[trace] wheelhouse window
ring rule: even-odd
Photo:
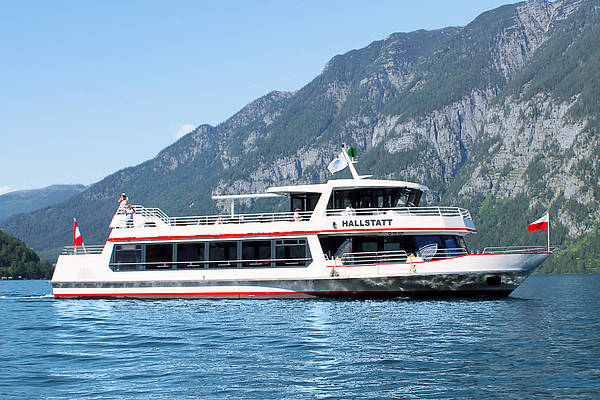
[[[320,193],[301,193],[299,194],[291,194],[290,197],[291,202],[291,206],[290,210],[294,212],[297,208],[301,211],[314,211],[317,203],[321,195]]]
[[[286,239],[284,240],[275,240],[275,250],[276,266],[305,266],[309,260],[308,254],[309,252],[307,246],[306,239]]]
[[[334,190],[328,204],[328,209],[343,209],[349,206],[356,209],[363,208],[381,208],[404,207],[418,207],[422,193],[419,189],[399,188],[362,188],[364,189],[340,190]]]

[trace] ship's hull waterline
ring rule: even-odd
[[[127,282],[123,281],[107,282],[54,282],[54,295],[58,298],[197,298],[216,299],[315,298],[379,298],[402,297],[507,297],[530,273],[528,272],[512,272],[508,273],[483,273],[412,275],[388,277],[339,278],[274,280],[238,281],[233,280],[223,281],[143,281]]]

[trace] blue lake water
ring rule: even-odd
[[[493,300],[150,300],[56,300],[51,297],[49,284],[44,281],[0,281],[0,399],[173,399],[246,398],[270,399],[441,398],[600,398],[600,275],[556,276],[531,276],[509,299]]]

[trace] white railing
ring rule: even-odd
[[[481,254],[495,254],[518,253],[551,253],[555,251],[557,247],[551,245],[549,249],[548,246],[497,246],[495,247],[485,247]]]
[[[133,207],[136,214],[141,215],[144,217],[157,218],[168,224],[170,217],[158,208],[146,208],[140,205],[134,205]]]
[[[344,253],[341,258],[342,263],[345,265],[368,264],[366,265],[389,263],[405,263],[408,257],[406,252],[402,250],[398,251],[389,251],[367,252],[358,252]]]
[[[139,216],[143,216],[143,227],[155,226],[158,221],[171,226],[202,225],[236,224],[249,223],[284,222],[297,222],[310,220],[313,213],[312,211],[293,212],[279,212],[259,213],[237,214],[232,215],[226,214],[199,216],[170,217],[158,208],[146,208],[140,205],[133,205],[135,222],[129,224],[126,217],[117,223],[117,228],[124,228],[137,226]],[[119,209],[116,214],[125,215],[124,209]]]
[[[74,249],[73,246],[64,246],[61,251],[59,255],[80,255],[99,254],[103,253],[104,245],[86,245],[85,247],[80,245]]]
[[[310,220],[313,211],[305,211],[303,212],[286,212],[256,213],[228,215],[193,216],[177,217],[169,217],[169,224],[174,226],[189,225],[208,225],[231,224],[256,223],[279,222],[297,222]]]
[[[408,261],[408,255],[406,251],[402,250],[398,251],[389,251],[344,253],[341,258],[341,260],[344,265],[350,265],[363,264],[367,265],[391,263],[404,263]],[[461,256],[469,254],[465,248],[438,248],[434,253],[423,259],[423,261],[439,260]],[[421,257],[418,251],[417,256]]]
[[[159,221],[167,225],[175,226],[196,225],[209,225],[255,223],[307,221],[312,217],[313,211],[252,213],[230,215],[224,214],[201,216],[170,217],[158,208],[146,208],[140,205],[133,205],[136,216],[141,216],[146,219],[143,226],[153,226]],[[365,216],[372,215],[381,216],[385,215],[396,216],[427,216],[450,217],[459,217],[465,219],[472,219],[468,210],[456,207],[389,207],[384,208],[334,209],[325,211],[327,216]],[[126,219],[118,223],[118,227],[124,228],[129,226]],[[121,209],[117,213],[122,216],[125,210]]]
[[[376,215],[395,215],[418,216],[430,216],[453,217],[461,217],[465,219],[472,219],[469,211],[458,207],[388,207],[386,208],[369,208],[347,209],[333,209],[325,211],[327,216],[353,216]]]

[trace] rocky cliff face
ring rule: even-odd
[[[101,232],[93,239],[102,240],[118,194],[125,190],[138,202],[160,207],[172,215],[210,212],[227,205],[215,205],[209,197],[216,194],[262,191],[272,185],[324,181],[331,177],[325,167],[344,142],[359,148],[359,171],[381,177],[419,181],[432,188],[425,201],[469,206],[482,225],[493,224],[494,218],[514,219],[513,231],[524,229],[520,225],[549,207],[560,221],[556,239],[562,241],[569,235],[582,235],[599,224],[598,105],[600,15],[598,0],[533,0],[488,11],[466,26],[394,34],[365,48],[334,57],[314,80],[296,92],[272,92],[253,102],[216,128],[204,124],[144,164],[117,172],[93,186],[70,203],[61,204],[48,212],[60,215],[73,206],[85,214],[93,203],[98,210],[90,219],[89,232]],[[36,249],[62,245],[68,235],[46,232],[43,237],[27,224],[43,215],[26,215],[4,222],[3,229],[24,239]],[[511,201],[522,202],[521,220],[502,214]],[[515,238],[514,232],[481,237],[499,242]],[[69,218],[56,217],[57,228],[69,232]],[[504,201],[488,208],[491,199]]]

